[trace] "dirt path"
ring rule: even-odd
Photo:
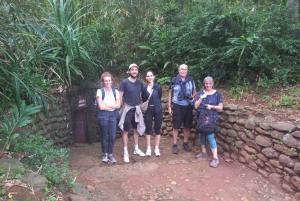
[[[200,149],[198,141],[191,152],[186,152],[182,149],[179,149],[179,155],[174,155],[171,150],[172,138],[168,136],[164,136],[161,140],[161,157],[141,157],[133,155],[133,141],[132,136],[129,140],[130,163],[126,164],[122,159],[123,148],[121,139],[116,140],[114,155],[117,161],[117,164],[105,164],[101,163],[102,156],[100,143],[96,143],[89,145],[78,146],[71,148],[69,157],[70,169],[78,171],[78,176],[76,182],[82,183],[93,186],[95,188],[89,200],[98,201],[103,200],[107,201],[128,200],[173,200],[177,201],[188,200],[195,200],[204,201],[213,200],[236,201],[280,201],[285,200],[296,201],[293,196],[285,193],[284,190],[271,184],[267,180],[257,173],[242,165],[233,161],[227,162],[221,159],[220,164],[217,168],[211,168],[209,165],[211,158],[211,153],[209,158],[205,160],[194,159]],[[145,152],[146,145],[144,137],[140,137],[139,147]],[[182,146],[182,140],[179,138],[178,145]],[[151,143],[154,144],[153,138]]]

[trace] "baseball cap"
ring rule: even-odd
[[[129,71],[132,67],[136,67],[139,68],[139,66],[137,64],[133,63],[131,64],[130,64],[128,69]]]

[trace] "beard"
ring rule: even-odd
[[[130,77],[134,79],[137,78],[137,73],[136,75],[130,74]]]

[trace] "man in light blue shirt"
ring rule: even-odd
[[[183,149],[187,151],[192,151],[188,145],[188,138],[190,134],[190,127],[192,123],[193,119],[193,104],[192,104],[197,93],[193,77],[188,75],[188,66],[185,64],[181,64],[178,69],[179,74],[177,76],[172,78],[169,88],[168,107],[169,114],[172,115],[173,131],[173,145],[172,150],[173,154],[178,154],[177,141],[178,134],[178,130],[181,126],[184,122],[184,132]]]

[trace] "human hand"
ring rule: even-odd
[[[199,97],[201,98],[199,99],[203,99],[207,97],[207,94],[205,93]]]
[[[204,105],[207,107],[205,108],[209,110],[212,109],[213,106],[208,104]]]

